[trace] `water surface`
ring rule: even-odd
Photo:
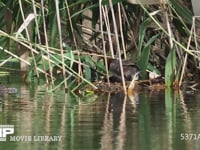
[[[42,149],[44,150],[55,149],[78,150],[113,150],[111,149],[128,150],[147,150],[161,150],[180,149],[184,150],[195,149],[199,149],[200,137],[200,107],[200,94],[196,94],[177,91],[171,91],[171,90],[135,93],[131,100],[120,93],[111,94],[107,93],[100,95],[89,93],[82,96],[77,96],[71,93],[64,94],[62,90],[59,90],[54,93],[47,93],[44,86],[33,87],[17,84],[9,85],[18,88],[18,94],[8,95],[10,94],[0,94],[0,125],[14,125],[14,134],[7,136],[7,142],[0,142],[0,149],[5,149],[20,150],[26,148],[26,150]],[[61,141],[33,141],[33,139],[29,141],[22,140],[18,141],[10,141],[10,136],[23,137],[53,136],[57,136],[61,137]],[[189,134],[192,134],[188,139]]]

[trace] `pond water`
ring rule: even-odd
[[[114,94],[105,93],[100,95],[89,93],[84,96],[77,96],[71,93],[64,94],[62,90],[51,93],[47,93],[44,86],[31,87],[18,84],[12,84],[11,87],[17,87],[19,93],[14,95],[0,94],[0,125],[14,125],[14,133],[6,136],[6,141],[0,141],[0,149],[7,150],[20,150],[24,149],[29,150],[39,150],[37,149],[48,150],[62,149],[69,150],[126,150],[147,150],[168,150],[172,149],[191,150],[200,149],[200,94],[196,94],[177,91],[166,90],[164,91],[135,93],[131,100],[123,95],[122,93]]]

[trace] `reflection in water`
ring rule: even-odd
[[[104,119],[103,126],[101,134],[102,134],[101,143],[101,149],[104,150],[109,149],[113,149],[113,143],[112,145],[113,141],[113,116],[112,111],[109,111],[110,107],[110,93],[108,96],[106,107],[105,115]]]
[[[62,91],[50,94],[44,92],[44,87],[39,87],[34,89],[30,89],[25,86],[18,87],[19,94],[15,95],[0,95],[0,124],[8,124],[15,125],[15,131],[14,136],[40,136],[38,135],[52,136],[61,135],[63,140],[54,142],[50,141],[42,142],[27,141],[13,142],[8,141],[1,143],[2,147],[15,150],[21,150],[26,146],[26,150],[39,149],[50,149],[91,150],[95,149],[108,150],[116,149],[120,150],[129,149],[153,149],[157,150],[174,149],[199,149],[198,140],[181,140],[181,133],[194,133],[198,134],[200,130],[199,124],[200,113],[197,109],[200,107],[199,94],[193,95],[188,95],[180,91],[173,91],[169,90],[150,93],[135,93],[131,96],[126,97],[123,93],[111,94],[106,94],[98,96],[92,94],[82,98],[73,95],[69,93],[65,95]]]
[[[120,118],[119,127],[119,132],[117,137],[116,144],[118,150],[123,150],[124,148],[125,143],[126,139],[126,106],[127,96],[124,97],[124,102],[122,106],[122,110]]]

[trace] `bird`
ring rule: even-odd
[[[125,82],[126,81],[132,81],[133,78],[132,78],[136,73],[140,71],[139,67],[134,63],[130,61],[124,60],[122,60],[122,64],[124,75]],[[109,78],[110,82],[122,82],[122,78],[121,73],[119,60],[112,60],[109,65],[109,70],[111,74],[111,76]]]
[[[135,91],[136,85],[136,83],[139,78],[140,71],[136,72],[133,76],[132,74],[132,80],[129,85],[128,87],[128,91],[127,94],[130,100],[132,105],[133,105],[134,108],[136,108],[136,105],[138,102],[139,97],[138,99],[138,93],[136,89]]]
[[[133,90],[135,88],[136,82],[139,78],[140,71],[136,72],[133,76],[132,74],[132,79],[129,85],[128,90]]]

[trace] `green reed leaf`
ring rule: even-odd
[[[175,76],[175,69],[176,71],[175,67],[176,61],[176,57],[175,48],[173,47],[170,51],[170,52],[167,58],[165,68],[165,83],[167,87],[170,87],[173,83]]]

